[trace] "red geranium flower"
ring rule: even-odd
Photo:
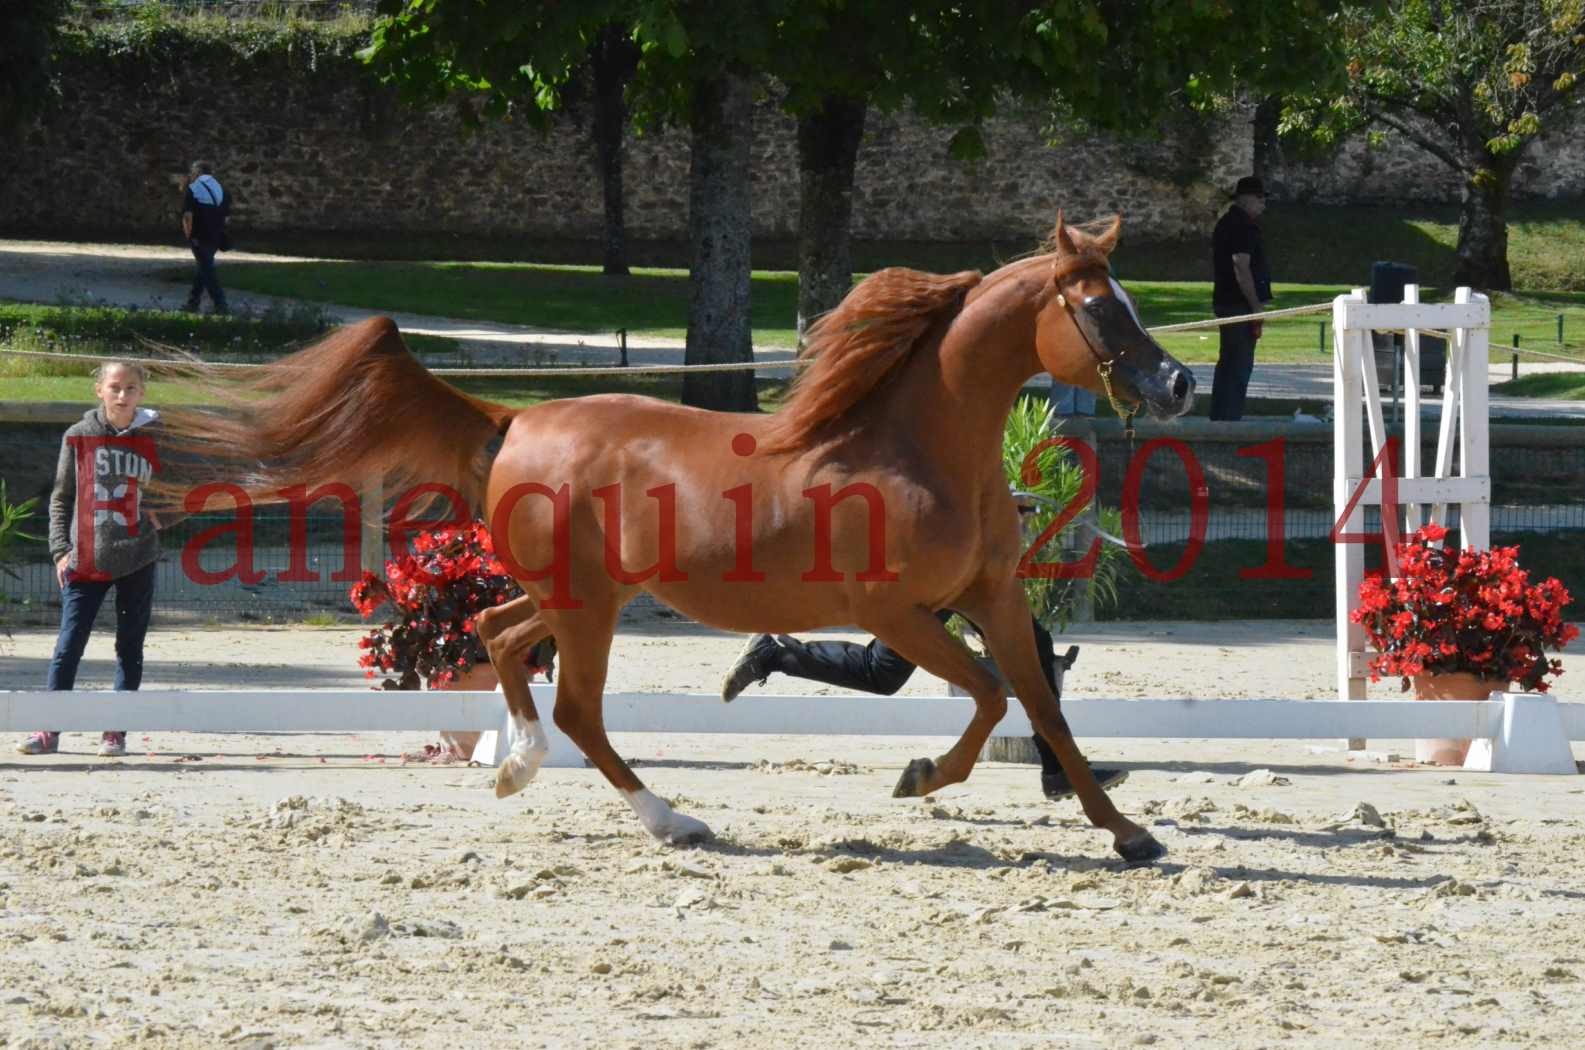
[[[1489,551],[1459,550],[1446,544],[1447,529],[1430,523],[1396,545],[1401,577],[1389,582],[1378,576],[1367,577],[1360,586],[1358,607],[1350,617],[1363,626],[1377,652],[1370,664],[1372,680],[1398,675],[1407,690],[1410,677],[1421,674],[1466,672],[1502,682],[1516,682],[1523,691],[1547,691],[1546,676],[1562,674],[1561,661],[1545,657],[1545,650],[1559,651],[1578,635],[1578,628],[1563,621],[1562,610],[1572,599],[1559,580],[1552,577],[1532,586],[1527,571],[1518,566],[1518,547],[1498,547]]]
[[[392,619],[360,640],[361,664],[393,673],[380,684],[387,689],[439,688],[488,658],[475,630],[478,614],[522,595],[522,590],[494,557],[488,528],[477,520],[469,525],[443,527],[416,537],[412,552],[386,562],[384,580],[367,571],[349,590],[349,598],[365,620],[384,604],[392,606]],[[535,672],[543,668],[548,675],[555,653],[554,639],[546,639],[525,660]]]

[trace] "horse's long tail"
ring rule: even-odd
[[[285,488],[343,482],[353,487],[378,476],[389,493],[417,484],[436,483],[457,490],[467,508],[479,507],[489,468],[488,443],[507,427],[518,410],[473,398],[431,375],[410,352],[390,318],[377,317],[337,329],[321,341],[249,373],[244,380],[221,382],[208,369],[200,372],[199,383],[225,403],[222,410],[177,410],[166,416],[166,447],[176,463],[169,483],[185,492],[194,484],[217,482],[239,485],[256,501],[279,501]],[[155,491],[169,499],[175,490]]]

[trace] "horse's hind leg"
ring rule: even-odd
[[[885,644],[920,667],[968,690],[975,701],[975,712],[961,739],[944,755],[936,759],[916,759],[906,767],[893,792],[894,797],[919,797],[966,779],[988,737],[1007,709],[1006,693],[999,681],[976,662],[968,650],[947,631],[932,611],[916,607],[905,614],[874,626],[865,623]]]
[[[496,797],[506,797],[520,790],[533,780],[548,751],[548,745],[531,693],[525,661],[533,647],[552,632],[541,617],[533,600],[526,595],[480,613],[476,626],[501,685],[511,717],[509,754],[496,772]]]
[[[711,837],[711,830],[701,821],[678,812],[665,801],[649,791],[610,744],[603,722],[603,692],[619,605],[595,611],[591,600],[583,610],[555,613],[555,631],[561,664],[554,713],[555,722],[618,790],[653,837],[670,845],[699,842]]]

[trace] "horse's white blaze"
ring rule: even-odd
[[[652,836],[662,842],[673,844],[700,840],[711,836],[710,829],[703,822],[675,811],[669,804],[645,788],[637,791],[624,793],[627,802]]]
[[[1109,277],[1108,280],[1114,295],[1124,302],[1130,314],[1143,331],[1144,326],[1132,298],[1115,279]]]

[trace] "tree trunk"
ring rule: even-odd
[[[1516,153],[1493,157],[1482,148],[1474,149],[1466,147],[1466,156],[1474,153],[1473,175],[1466,178],[1463,190],[1456,258],[1455,283],[1483,290],[1510,290],[1512,283],[1507,253],[1506,207],[1513,173],[1518,158]]]
[[[1264,180],[1269,180],[1271,170],[1280,160],[1280,146],[1278,128],[1282,110],[1282,96],[1269,95],[1263,97],[1256,106],[1252,119],[1252,139],[1253,145],[1252,174]]]
[[[748,79],[731,71],[697,84],[692,117],[689,217],[690,248],[690,297],[685,362],[691,364],[752,362],[750,298],[752,90]],[[757,401],[753,373],[749,370],[684,375],[683,404],[724,411],[756,411]]]
[[[609,275],[627,275],[629,271],[625,241],[625,211],[623,177],[624,141],[627,118],[625,90],[636,69],[639,51],[622,25],[612,24],[603,28],[590,50],[594,81],[594,115],[593,126],[599,169],[604,193],[603,272]]]
[[[852,285],[851,238],[852,194],[857,154],[864,127],[866,107],[865,101],[832,96],[824,99],[819,109],[800,118],[798,130],[800,177],[798,336],[801,344],[812,321],[839,305]]]

